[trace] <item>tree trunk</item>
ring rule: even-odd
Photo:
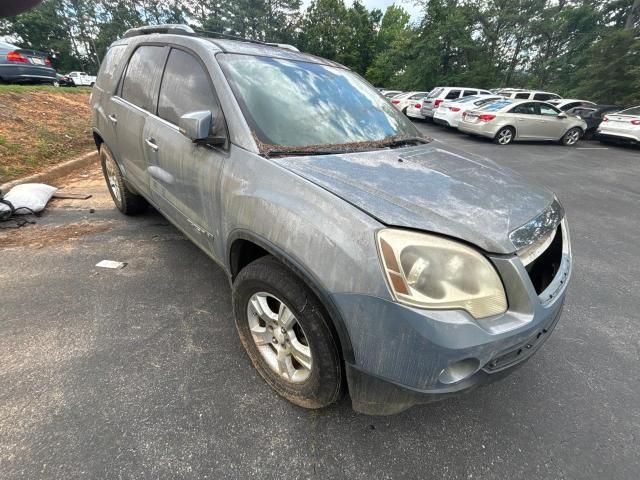
[[[628,16],[627,17],[625,25],[625,29],[632,29],[635,27],[635,23],[638,13],[639,8],[640,10],[640,0],[634,0],[634,2],[630,12]]]

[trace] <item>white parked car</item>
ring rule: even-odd
[[[391,99],[391,103],[399,110],[403,113],[407,115],[407,109],[410,104],[414,104],[418,102],[427,95],[428,92],[420,92],[414,91],[412,92],[407,92],[397,95]]]
[[[402,91],[398,90],[388,90],[384,89],[386,90],[381,90],[380,93],[384,96],[388,98],[392,98],[398,95],[403,93]]]
[[[584,100],[574,99],[557,99],[555,100],[549,100],[548,103],[552,104],[562,111],[567,111],[577,107],[596,107],[596,103]]]
[[[612,140],[623,140],[636,142],[640,142],[640,106],[636,106],[619,112],[605,115],[597,130],[598,139],[604,142]]]
[[[71,78],[76,86],[93,86],[96,80],[96,76],[91,76],[84,72],[74,71],[66,75]]]
[[[434,112],[433,122],[450,127],[456,128],[461,120],[464,113],[495,101],[505,98],[498,95],[475,95],[451,101],[442,102]]]
[[[491,91],[474,88],[460,87],[436,87],[425,97],[421,103],[421,110],[420,112],[423,118],[433,118],[435,110],[440,106],[440,104],[448,100],[453,100],[464,97],[475,95],[491,95]]]
[[[541,101],[559,100],[563,98],[555,93],[542,91],[532,90],[508,89],[503,89],[497,92],[499,94],[507,98],[516,99],[525,99]]]

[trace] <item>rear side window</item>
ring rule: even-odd
[[[178,49],[172,49],[169,56],[162,81],[158,104],[158,115],[169,122],[178,125],[179,119],[183,114],[196,111],[209,110],[216,117],[219,107],[214,94],[209,76],[201,64],[193,55]]]
[[[535,100],[545,101],[547,100],[554,99],[558,98],[558,96],[553,94],[543,93],[536,93],[533,98]]]
[[[155,94],[159,81],[165,55],[164,47],[160,46],[141,46],[132,55],[128,65],[123,79],[121,93],[122,98],[150,112],[155,112]]]
[[[460,97],[461,90],[451,90],[445,97],[445,99],[455,99]]]
[[[519,99],[528,99],[529,97],[529,93],[518,93],[516,94],[515,94],[514,98]]]
[[[426,98],[433,98],[438,96],[442,93],[444,89],[441,87],[437,88],[436,88],[431,91]]]
[[[464,90],[463,95],[463,97],[472,96],[472,95],[476,95],[479,93],[475,90]]]
[[[122,57],[126,49],[126,45],[118,45],[110,48],[103,59],[100,69],[98,73],[96,82],[99,87],[105,89],[112,89],[114,85],[114,75],[122,59]]]

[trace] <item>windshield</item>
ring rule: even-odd
[[[248,122],[257,139],[268,146],[302,147],[343,145],[419,136],[417,129],[389,102],[359,76],[346,69],[307,62],[237,54],[219,54],[217,58]]]

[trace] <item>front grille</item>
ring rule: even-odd
[[[558,225],[553,241],[549,245],[537,258],[529,263],[526,268],[532,283],[539,296],[551,283],[560,269],[562,259],[563,243],[562,225]]]

